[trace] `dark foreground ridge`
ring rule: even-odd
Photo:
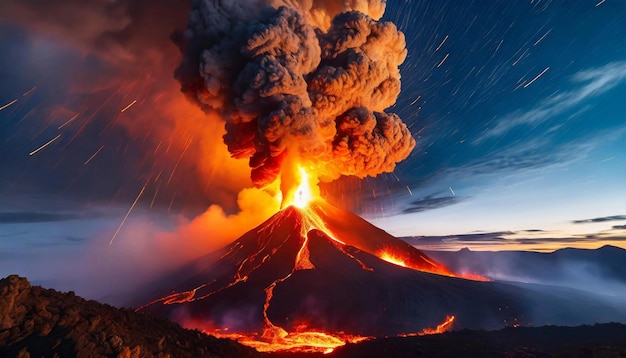
[[[207,336],[197,331],[187,330],[174,323],[135,312],[129,309],[120,309],[76,296],[73,292],[65,293],[30,285],[27,279],[14,275],[0,280],[0,357],[173,357],[257,357],[259,353],[234,341]]]
[[[614,323],[571,327],[555,326],[506,328],[496,331],[468,330],[448,332],[441,334],[413,337],[382,338],[341,347],[327,357],[341,358],[346,357],[396,357],[504,357],[626,357],[626,325]]]

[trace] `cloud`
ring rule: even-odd
[[[519,110],[504,116],[503,118],[498,121],[494,127],[484,132],[472,142],[476,145],[494,137],[499,137],[507,133],[516,127],[523,125],[537,125],[565,112],[573,109],[587,99],[601,95],[605,93],[626,81],[626,61],[610,63],[604,66],[582,71],[577,73],[572,77],[572,81],[576,84],[583,85],[575,89],[558,94],[548,98],[542,102],[536,107],[526,112]]]
[[[421,249],[434,250],[456,250],[468,247],[473,249],[508,250],[512,248],[520,250],[545,251],[552,251],[555,247],[586,246],[593,244],[597,246],[626,242],[626,236],[600,232],[592,234],[578,235],[565,235],[561,236],[557,233],[552,233],[541,230],[530,230],[508,231],[433,236],[417,236],[401,237],[401,239]]]
[[[600,223],[602,222],[621,221],[626,221],[626,215],[615,215],[611,216],[599,217],[590,219],[574,220],[570,223],[577,224]]]
[[[0,224],[14,224],[31,223],[52,222],[73,220],[83,218],[83,215],[71,214],[45,213],[44,212],[0,212]]]
[[[612,225],[612,230],[626,230],[626,225],[614,225],[613,227]]]
[[[446,196],[438,197],[434,196],[427,196],[413,201],[409,203],[409,207],[405,208],[402,212],[404,214],[415,213],[439,208],[456,204],[467,199],[457,196]]]
[[[432,245],[441,244],[449,245],[486,244],[505,244],[510,241],[505,237],[515,234],[515,232],[505,231],[503,232],[475,233],[438,236],[418,236],[402,237],[402,239],[419,247],[422,244]]]

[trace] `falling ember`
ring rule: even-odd
[[[60,134],[55,137],[38,148],[29,153],[29,156],[32,156],[46,147],[51,144],[62,136],[62,134]]]
[[[104,147],[104,145],[101,145],[99,149],[82,164],[85,165],[86,165],[101,152]]]
[[[137,100],[133,100],[133,101],[121,110],[120,113],[123,113],[131,107],[137,102]]]
[[[148,182],[146,182],[146,183],[142,188],[132,204],[127,212],[124,217],[120,224],[117,228],[109,243],[109,247],[113,242],[117,236],[119,232],[123,226],[137,203],[144,192],[147,186]]]
[[[33,87],[22,94],[23,97],[30,95],[32,93],[37,90],[37,86]]]
[[[10,102],[2,106],[0,106],[0,111],[5,109],[6,108],[7,108],[12,105],[18,101],[19,100],[15,99]]]

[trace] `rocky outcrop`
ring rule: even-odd
[[[31,285],[27,279],[13,275],[0,280],[0,357],[118,357],[122,358],[139,357],[257,357],[259,352],[230,340],[208,336],[198,331],[187,330],[174,323],[135,312],[128,309],[120,309],[76,296],[73,292],[64,293]]]

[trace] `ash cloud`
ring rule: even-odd
[[[227,132],[223,139],[234,158],[248,158],[253,183],[258,187],[266,187],[290,168],[283,168],[284,163],[293,163],[287,157],[297,157],[299,162],[313,169],[323,181],[331,181],[342,175],[362,177],[393,171],[395,164],[408,156],[415,144],[410,132],[397,115],[382,112],[394,104],[400,90],[399,66],[406,56],[404,35],[391,23],[377,21],[384,10],[384,1],[348,1],[341,6],[328,1],[238,1],[226,3],[210,1],[193,2],[187,30],[177,41],[185,57],[175,73],[183,92],[207,112],[218,112],[225,118]]]

